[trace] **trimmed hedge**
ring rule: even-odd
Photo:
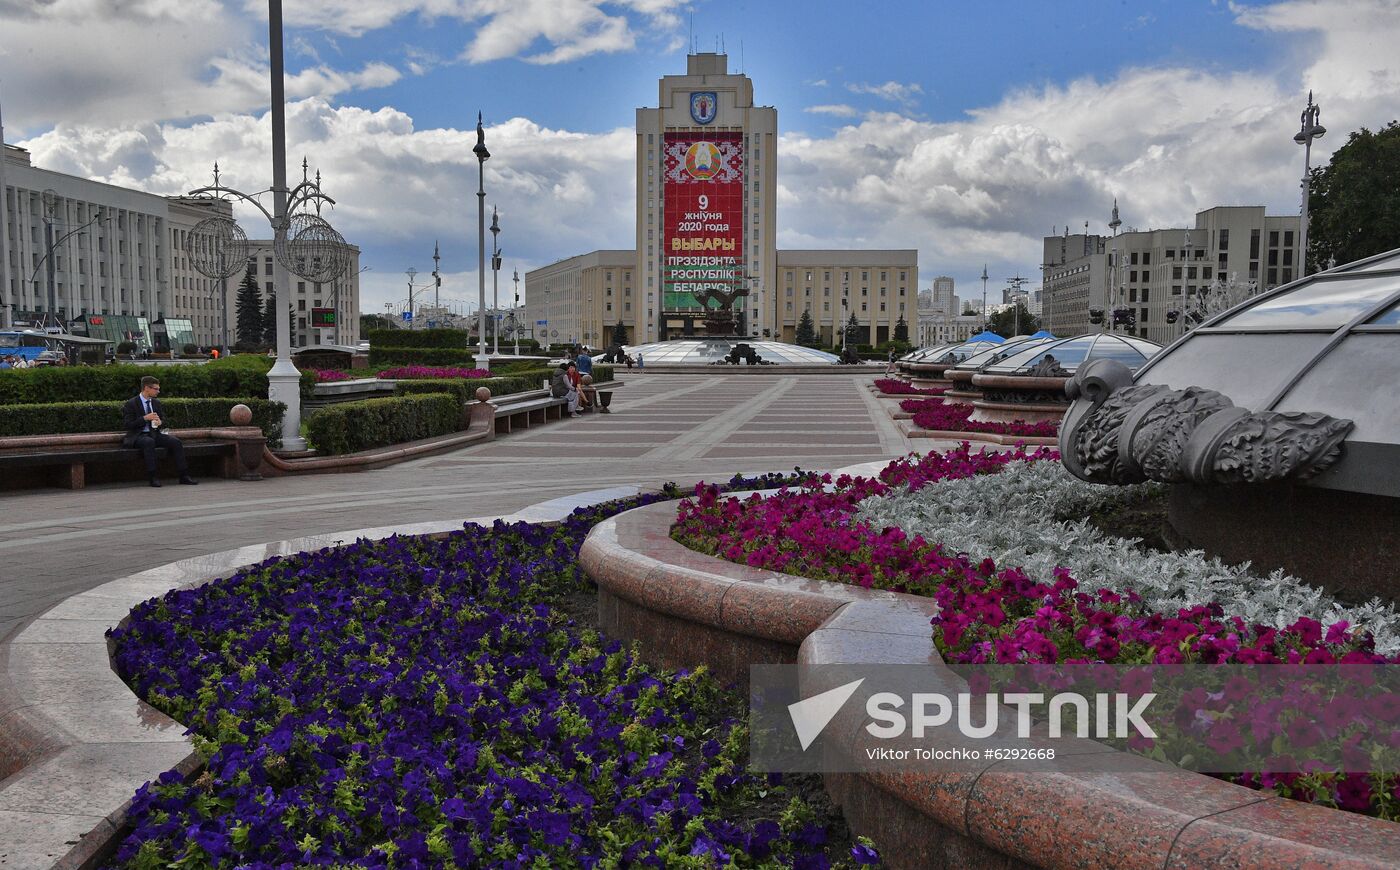
[[[485,379],[441,378],[439,379],[405,380],[396,381],[394,396],[437,394],[446,393],[452,395],[459,405],[473,399],[475,390],[481,386],[489,386]]]
[[[306,438],[318,452],[333,455],[345,454],[448,434],[456,431],[461,413],[461,404],[455,395],[445,391],[423,395],[365,400],[329,406],[321,409],[306,421]]]
[[[458,349],[466,349],[470,347],[469,336],[467,330],[444,328],[435,328],[420,330],[396,329],[386,329],[372,330],[368,337],[372,350],[376,348],[404,348],[427,349],[437,348]]]
[[[395,395],[417,395],[446,392],[457,398],[460,404],[474,399],[476,389],[484,386],[490,390],[493,398],[516,393],[540,389],[542,381],[551,379],[555,369],[539,368],[508,376],[473,379],[451,378],[440,379],[400,380],[396,382]],[[613,380],[613,367],[595,364],[593,375],[595,384]]]
[[[466,368],[474,368],[474,353],[468,349],[446,348],[395,347],[376,347],[372,344],[369,354],[369,364],[370,368],[412,365],[460,366]]]
[[[83,366],[52,366],[32,369],[0,370],[0,406],[76,402],[123,401],[139,392],[141,377],[149,375],[159,378],[163,396],[186,399],[239,397],[267,399],[268,375],[273,360],[257,356],[237,356],[230,359],[202,364],[154,367],[133,365]],[[315,381],[314,373],[302,373],[301,392],[303,399],[310,398]]]
[[[121,401],[88,401],[0,406],[0,436],[90,433],[122,431]],[[259,426],[271,444],[278,441],[285,407],[282,403],[247,397],[224,397],[193,399],[177,398],[161,399],[164,425],[174,429],[230,426],[229,413],[235,404],[246,404],[253,412],[253,425]]]

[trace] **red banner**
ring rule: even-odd
[[[663,306],[670,311],[703,307],[695,294],[713,290],[731,292],[744,284],[744,161],[742,132],[718,132],[714,133],[666,133],[664,139]]]

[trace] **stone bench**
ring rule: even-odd
[[[534,425],[562,419],[567,407],[567,399],[560,397],[554,397],[546,387],[541,389],[511,394],[493,402],[495,406],[495,430],[497,434],[508,434],[516,429],[526,429]],[[592,384],[598,395],[598,404],[603,410],[610,406],[612,391],[625,385],[620,382],[610,381]],[[587,413],[590,409],[580,409]]]
[[[533,425],[561,419],[567,404],[567,399],[553,397],[548,390],[542,389],[513,394],[495,402],[495,430],[497,434],[508,434],[517,429],[526,429]]]
[[[127,465],[130,470],[116,479],[134,479],[145,476],[141,449],[122,447],[123,432],[63,434],[0,437],[0,466],[7,489],[36,482],[76,490],[86,487],[89,465]],[[223,477],[257,481],[266,439],[261,430],[252,426],[223,427],[170,430],[172,434],[184,443],[186,457],[196,462],[213,457],[216,473]],[[168,460],[167,449],[157,448],[157,460]]]

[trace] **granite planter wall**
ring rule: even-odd
[[[1032,773],[1011,770],[997,762],[958,773],[826,773],[826,786],[857,833],[872,837],[890,867],[1040,867],[1193,868],[1205,866],[1367,868],[1400,866],[1400,825],[1292,801],[1089,744],[1082,768]],[[676,505],[663,503],[624,513],[594,527],[579,554],[584,568],[599,586],[600,622],[614,636],[639,642],[645,657],[672,666],[707,664],[723,677],[745,686],[748,664],[784,662],[805,665],[920,664],[945,673],[951,692],[958,686],[933,646],[929,620],[935,605],[929,599],[810,580],[731,563],[691,551],[668,537]],[[863,747],[856,706],[848,705],[827,728],[850,738],[826,750],[855,754]],[[824,690],[819,670],[803,676],[804,696]]]
[[[1031,423],[1062,418],[1069,407],[1069,401],[1063,390],[1069,377],[1044,377],[957,372],[956,375],[971,374],[970,385],[976,394],[971,402],[975,409],[970,419],[992,422],[1007,422],[1019,420]]]

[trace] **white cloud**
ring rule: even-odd
[[[816,114],[825,114],[840,117],[853,117],[859,114],[857,110],[853,107],[845,104],[825,104],[806,107],[803,111]]]
[[[780,141],[780,245],[918,247],[925,273],[976,274],[984,260],[1032,275],[1041,255],[1041,237],[1067,224],[1103,233],[1114,195],[1119,198],[1125,223],[1143,228],[1185,225],[1197,210],[1217,205],[1265,205],[1275,214],[1295,214],[1302,153],[1292,140],[1309,86],[1316,89],[1330,134],[1313,148],[1315,166],[1360,126],[1376,129],[1394,117],[1400,100],[1400,59],[1388,48],[1400,41],[1400,3],[1375,1],[1350,4],[1340,16],[1335,5],[1295,2],[1237,10],[1241,26],[1296,35],[1309,60],[1293,70],[1213,73],[1171,67],[1127,69],[1106,80],[1090,78],[1012,93],[960,121],[933,124],[894,113],[873,113],[825,138],[789,132]]]
[[[222,3],[215,0],[68,0],[0,0],[0,77],[12,132],[38,131],[59,123],[133,124],[258,110],[267,104],[266,2]],[[462,59],[478,63],[519,56],[532,63],[559,64],[592,54],[632,50],[641,35],[653,35],[663,42],[674,37],[679,0],[302,0],[285,6],[284,26],[323,30],[324,44],[339,52],[331,33],[356,37],[414,16],[425,22],[456,21],[463,31]],[[288,97],[333,97],[363,89],[390,86],[401,74],[387,59],[369,60],[358,70],[341,69],[321,62],[317,48],[304,35],[291,33],[288,58],[308,58],[314,65],[299,69],[291,65],[287,83]],[[423,75],[442,60],[408,49],[402,65],[414,75]]]
[[[477,164],[471,149],[476,140],[473,128],[416,130],[411,116],[389,107],[377,110],[334,106],[321,98],[290,103],[287,116],[288,156],[295,181],[303,153],[322,174],[324,188],[338,203],[326,216],[351,241],[366,250],[361,262],[374,268],[363,279],[367,295],[381,284],[402,294],[396,275],[410,264],[429,272],[433,239],[441,240],[445,269],[459,270],[475,265]],[[548,128],[524,118],[512,118],[485,131],[492,158],[486,162],[487,209],[499,203],[508,268],[530,269],[563,256],[603,247],[631,247],[634,238],[633,169],[635,138],[631,128],[588,134]],[[270,118],[265,114],[228,116],[183,126],[168,124],[125,129],[69,124],[24,142],[37,166],[166,194],[180,194],[209,183],[213,163],[218,160],[225,184],[251,193],[270,185]],[[250,236],[266,236],[266,222],[251,206],[237,210]],[[363,310],[372,311],[387,299],[368,295]]]
[[[882,84],[876,85],[865,83],[847,83],[847,89],[853,93],[871,95],[907,106],[915,102],[917,96],[923,93],[922,86],[917,83],[901,83],[893,81],[888,81]]]

